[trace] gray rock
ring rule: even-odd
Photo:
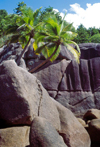
[[[63,73],[65,72],[66,68],[70,62],[71,61],[66,61],[65,59],[60,62],[59,60],[54,62],[53,64],[46,65],[41,69],[43,70],[39,70],[39,71],[33,74],[41,81],[43,85],[46,89],[52,91],[50,90],[54,91],[56,90],[57,92],[59,85],[60,81],[61,83]]]
[[[24,58],[28,60],[29,59],[34,59],[38,58],[38,55],[35,54],[34,51],[32,44],[30,44],[24,56]]]
[[[5,61],[0,67],[0,106],[1,104],[0,111],[0,122],[3,123],[4,126],[8,125],[30,125],[32,120],[33,120],[34,116],[36,116],[40,115],[40,116],[48,119],[54,125],[57,130],[59,130],[60,126],[60,124],[59,115],[55,105],[53,104],[52,100],[49,96],[47,92],[43,87],[36,77],[29,73],[25,70],[17,66],[15,62],[11,60],[7,61]],[[51,106],[50,108],[48,107]]]
[[[84,92],[80,91],[82,92],[78,91],[74,92],[63,91],[59,91],[57,95],[56,96],[56,100],[69,109],[78,117],[82,117],[87,110],[92,108],[96,108],[95,105],[93,94],[90,92]]]
[[[31,147],[41,147],[39,146],[44,147],[67,147],[67,145],[65,144],[63,139],[58,133],[48,120],[45,119],[41,117],[35,117],[31,125],[30,134],[30,143]]]
[[[14,61],[9,60],[4,62],[0,66],[0,127],[3,127],[19,125],[31,125],[32,121],[37,116],[45,118],[55,129],[55,131],[53,128],[53,132],[58,132],[63,138],[67,146],[76,147],[90,147],[90,140],[88,135],[85,129],[84,128],[78,121],[71,111],[66,108],[53,99],[49,97],[48,93],[47,92],[43,87],[39,81],[33,75],[29,73],[25,70],[20,67],[18,67]],[[50,132],[50,137],[52,133],[52,132]]]
[[[64,45],[61,45],[61,50],[57,58],[57,60],[63,60],[61,59],[71,60],[75,60],[75,59],[72,53],[69,51],[67,49]]]
[[[72,112],[66,108],[64,107],[59,103],[55,101],[54,102],[56,105],[59,113],[59,117],[61,122],[61,128],[60,135],[63,135],[61,136],[65,139],[64,140],[68,147],[90,147],[90,138],[88,134],[85,129],[82,128],[84,128],[74,116]]]
[[[0,129],[0,147],[25,147],[29,145],[29,135],[30,127],[26,126],[20,127],[16,126],[18,127],[12,127],[8,128]]]

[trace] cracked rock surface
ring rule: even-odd
[[[90,140],[89,136],[87,132],[84,128],[78,121],[77,119],[72,112],[59,103],[49,96],[49,95],[40,82],[36,77],[17,65],[13,60],[3,62],[0,66],[0,145],[2,145],[2,147],[11,147],[16,141],[16,147],[20,146],[21,143],[21,147],[25,147],[27,145],[34,144],[33,140],[38,137],[38,143],[39,144],[33,145],[39,147],[42,143],[42,147],[46,147],[45,143],[49,143],[50,146],[55,147],[59,146],[78,147],[90,147]],[[28,140],[29,142],[29,128],[24,126],[28,126],[30,127],[32,122],[34,122],[31,129],[34,131],[32,132],[31,130],[31,139],[29,144]],[[55,143],[52,134],[57,140],[57,137],[59,142]],[[17,128],[17,135],[18,133],[17,137],[15,132]],[[35,129],[34,126],[38,126]],[[11,138],[8,137],[10,134]],[[34,134],[35,130],[37,132]],[[7,136],[5,137],[6,132]],[[24,141],[26,138],[26,142]],[[22,141],[20,144],[20,140]],[[25,135],[22,134],[24,133]]]
[[[66,107],[72,111],[77,116],[82,117],[88,109],[97,108],[95,109],[100,109],[100,69],[99,71],[100,65],[100,44],[98,43],[82,43],[84,44],[79,44],[81,51],[80,64],[78,65],[75,60],[72,54],[66,50],[66,47],[62,45],[60,54],[59,55],[57,59],[52,63],[48,63],[33,74],[34,75],[39,79],[46,90],[48,91],[49,95]],[[34,50],[31,44],[23,57],[23,58],[20,64],[21,67],[28,70],[29,68],[33,68],[37,66],[39,64],[44,61],[43,55],[38,56],[34,54]],[[0,64],[4,61],[9,60],[11,59],[16,60],[21,51],[21,47],[18,43],[16,44],[12,44],[8,47],[4,47],[4,49],[0,49]],[[41,89],[40,92],[41,94]]]
[[[42,83],[44,87],[52,97],[63,105],[71,110],[77,116],[82,117],[87,110],[90,109],[95,108],[100,109],[100,69],[99,71],[100,65],[100,44],[94,43],[82,43],[84,44],[79,44],[79,46],[81,50],[80,64],[77,64],[75,60],[71,57],[70,59],[65,58],[66,52],[63,57],[63,52],[62,50],[57,60],[52,63],[49,63],[35,73],[34,74],[41,82]],[[62,54],[62,59],[61,57]]]

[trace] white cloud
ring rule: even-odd
[[[62,10],[65,12],[67,12],[67,10],[65,9]]]
[[[60,11],[58,9],[54,9],[52,10],[56,13]]]
[[[79,5],[81,4],[76,3],[75,4],[71,4],[70,6],[70,10],[69,8],[70,11],[68,11],[65,9],[62,10],[66,12],[67,12],[66,18],[65,18],[67,22],[68,22],[72,23],[72,21],[75,28],[76,28],[81,24],[83,24],[86,28],[93,27],[100,28],[100,3],[95,3],[92,5],[91,3],[87,3],[86,5],[86,9],[84,9]],[[64,14],[64,13],[62,12],[60,13],[63,18]],[[56,10],[57,13],[58,11],[57,9],[53,9]]]
[[[73,22],[73,24],[75,27],[76,28],[81,24],[83,24],[86,28],[93,27],[100,28],[100,19],[99,21],[100,15],[100,3],[96,3],[92,5],[89,3],[86,4],[87,8],[85,9],[82,8],[79,4],[75,3],[75,4],[70,5],[70,13],[67,13],[66,17],[66,21],[71,22]],[[72,13],[73,11],[74,13],[74,14]]]
[[[88,3],[86,5],[88,8],[92,6],[90,5],[92,4]]]

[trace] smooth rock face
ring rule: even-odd
[[[82,128],[82,126],[77,119],[78,118],[75,118],[72,112],[66,108],[64,107],[59,103],[55,101],[54,102],[56,105],[59,113],[59,117],[61,122],[61,128],[60,135],[62,135],[64,139],[64,140],[68,147],[90,147],[90,138],[88,134],[85,129]]]
[[[24,127],[14,127],[8,128],[0,129],[0,147],[25,147],[29,145],[30,144],[29,141],[29,134],[30,128],[26,126],[22,126]]]
[[[79,116],[84,115],[85,112],[89,109],[99,107],[98,100],[99,102],[99,93],[100,95],[99,91],[97,96],[96,92],[94,93],[92,92],[97,90],[100,84],[99,80],[99,71],[96,69],[95,71],[96,66],[95,68],[96,64],[95,63],[100,61],[98,58],[94,58],[92,61],[92,59],[90,60],[91,66],[87,60],[82,60],[80,61],[80,65],[77,64],[76,61],[68,61],[64,59],[61,61],[58,60],[56,61],[52,64],[48,66],[46,66],[41,70],[40,70],[33,74],[41,81],[43,85],[51,96],[63,105],[71,110],[75,115]],[[95,81],[93,85],[94,78],[95,77]],[[94,72],[91,71],[95,70],[94,71]],[[94,102],[97,101],[96,103]]]
[[[81,50],[81,57],[79,58],[83,59],[87,59],[87,60],[92,58],[99,57],[100,57],[100,43],[81,43],[83,44],[79,44],[79,46]]]
[[[41,117],[35,117],[31,125],[30,134],[30,143],[31,147],[67,147],[67,145],[65,144],[63,139],[58,133],[48,120],[45,119]]]
[[[51,99],[50,99],[48,94],[39,81],[33,75],[29,73],[25,70],[17,66],[15,62],[10,60],[3,63],[0,67],[0,106],[0,125],[17,125],[19,124],[30,125],[32,120],[33,120],[34,116],[38,116],[39,115],[48,118],[58,131],[60,127],[59,115],[57,110]],[[48,108],[51,106],[51,107],[49,110]],[[46,111],[46,115],[45,113]]]

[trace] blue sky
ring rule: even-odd
[[[70,0],[72,1],[64,0],[0,0],[0,9],[5,9],[10,15],[10,13],[14,13],[14,8],[16,8],[18,3],[23,1],[30,7],[34,10],[35,10],[41,7],[42,6],[43,8],[51,6],[52,7],[61,13],[61,16],[63,16],[64,12],[63,10],[66,10],[67,12],[66,20],[70,22],[73,22],[73,25],[77,28],[81,23],[86,27],[94,27],[99,28],[100,26],[100,21],[98,20],[100,17],[100,1],[98,0]]]
[[[13,13],[13,9],[17,7],[18,2],[20,2],[24,1],[27,5],[28,6],[32,7],[33,10],[40,8],[42,5],[44,9],[44,7],[48,7],[50,6],[54,8],[59,10],[61,13],[63,10],[64,9],[70,10],[68,9],[70,9],[70,5],[73,4],[77,3],[80,4],[81,7],[85,9],[86,7],[86,3],[92,3],[90,4],[99,3],[100,1],[98,0],[87,0],[89,1],[85,0],[80,1],[82,0],[70,0],[72,1],[64,0],[0,0],[0,9],[6,9],[8,13]]]

